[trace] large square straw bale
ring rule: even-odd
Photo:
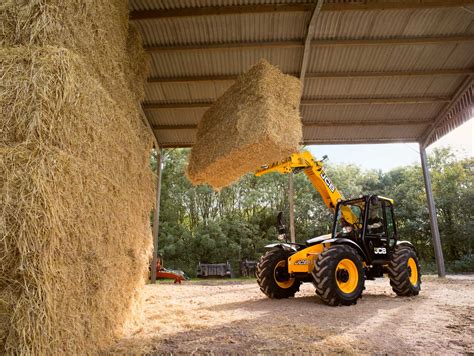
[[[103,87],[112,95],[119,105],[128,106],[131,99],[136,100],[133,96],[124,95],[123,82],[129,71],[130,59],[140,61],[132,65],[137,69],[146,72],[146,66],[140,66],[143,55],[143,51],[135,30],[129,31],[130,25],[128,21],[128,0],[30,0],[26,1],[12,0],[2,0],[0,6],[0,47],[31,46],[52,46],[65,48],[73,51],[81,57],[90,66],[89,71],[99,79]],[[130,52],[126,47],[133,43],[136,52]]]
[[[266,61],[262,60],[239,78],[217,101],[204,115],[198,125],[197,140],[191,151],[187,174],[193,184],[208,184],[217,189],[227,186],[245,174],[258,168],[262,165],[279,160],[297,151],[302,138],[302,128],[299,112],[299,106],[301,95],[301,83],[297,78],[284,74]]]
[[[0,167],[0,354],[94,354],[106,348],[121,332],[139,298],[148,268],[151,245],[149,213],[153,204],[154,180],[148,163],[152,143],[151,136],[140,119],[138,98],[142,92],[137,82],[135,89],[129,84],[133,77],[139,78],[139,70],[125,67],[131,63],[126,54],[123,61],[124,71],[118,79],[120,86],[102,84],[109,75],[99,76],[95,64],[75,50],[48,45],[20,46],[0,49]]]

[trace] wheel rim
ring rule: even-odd
[[[417,284],[418,280],[418,269],[415,261],[411,256],[408,260],[409,278],[411,284],[415,286]]]
[[[286,266],[286,261],[284,260],[280,260],[276,265],[274,269],[274,279],[277,284],[280,288],[286,289],[290,288],[293,284],[295,280],[294,278],[287,278],[289,277],[288,272]]]
[[[349,259],[343,259],[337,265],[335,274],[336,276],[336,281],[339,288],[343,293],[348,294],[354,292],[358,284],[359,277],[358,275],[358,271],[357,267],[353,261]]]

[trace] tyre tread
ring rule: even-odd
[[[392,258],[387,269],[392,289],[398,296],[414,296],[418,295],[421,288],[421,273],[419,263],[415,252],[410,246],[397,246],[392,256]],[[418,275],[419,281],[418,286],[413,286],[409,279],[409,272],[407,266],[408,260],[410,257],[414,258],[418,269]]]
[[[312,271],[313,283],[316,288],[316,294],[326,303],[333,306],[342,305],[349,305],[356,304],[358,299],[361,298],[364,287],[364,281],[365,277],[362,270],[362,283],[355,297],[350,299],[345,299],[338,294],[336,288],[336,282],[333,273],[337,265],[340,260],[339,256],[348,254],[352,255],[360,269],[362,268],[362,262],[360,258],[353,248],[343,245],[335,245],[324,250],[318,257],[315,262],[315,267]]]
[[[299,291],[301,283],[300,281],[296,280],[290,288],[286,289],[279,287],[274,280],[274,267],[280,260],[287,260],[290,255],[290,253],[280,249],[272,249],[263,255],[257,265],[256,273],[257,279],[260,289],[266,296],[272,299],[280,299],[294,297],[295,293]]]

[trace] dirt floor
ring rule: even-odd
[[[363,297],[354,307],[330,307],[323,304],[315,295],[313,285],[305,283],[295,298],[284,300],[270,300],[261,293],[256,282],[218,283],[184,283],[180,285],[164,284],[146,286],[145,322],[116,344],[110,351],[114,353],[138,354],[189,353],[232,353],[247,354],[302,353],[387,354],[474,354],[474,275],[462,275],[441,280],[433,276],[424,276],[422,286],[422,291],[418,297],[400,298],[392,292],[387,279],[367,282]]]

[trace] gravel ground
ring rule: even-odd
[[[474,275],[462,275],[439,279],[433,276],[424,276],[420,296],[405,298],[397,297],[391,290],[388,280],[367,281],[363,297],[356,305],[348,307],[330,307],[323,304],[315,295],[313,285],[305,283],[295,298],[284,300],[270,300],[261,293],[255,281],[246,282],[210,284],[184,283],[180,285],[165,284],[145,286],[144,320],[110,349],[110,353],[137,354],[190,353],[209,354],[235,353],[242,354],[306,353],[383,354],[474,354]]]

